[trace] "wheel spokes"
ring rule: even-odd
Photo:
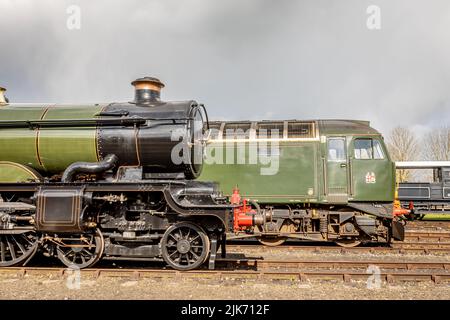
[[[66,266],[71,267],[85,268],[94,265],[100,258],[103,253],[104,241],[99,229],[95,235],[83,235],[73,236],[65,242],[67,242],[66,247],[60,246],[57,249],[58,257]]]
[[[16,260],[17,259],[15,250],[13,246],[9,240],[8,241],[8,236],[5,236],[6,241],[10,252],[10,254],[12,258],[12,260]]]
[[[21,238],[25,240],[28,244],[29,245],[33,245],[33,242],[29,240],[29,238],[23,234],[19,235],[21,236]]]
[[[168,235],[173,238],[175,241],[176,242],[179,240],[172,234]]]
[[[6,234],[0,235],[0,266],[11,266],[18,265],[28,260],[36,252],[37,240],[34,236],[34,233],[30,232],[27,235],[23,234]]]
[[[196,234],[198,235],[196,236],[192,239],[190,240],[190,244],[191,243],[197,239],[200,238],[200,235]]]
[[[194,264],[201,259],[201,256],[204,249],[204,245],[200,235],[195,229],[188,227],[182,226],[171,231],[168,235],[168,239],[165,245],[167,252],[167,258],[174,264],[180,267],[190,266]]]
[[[196,260],[200,259],[200,255],[199,257],[195,252],[191,251],[190,252]]]
[[[4,243],[2,237],[0,237],[0,245],[1,257],[1,261],[6,261],[6,248]]]
[[[27,253],[26,252],[26,251],[22,244],[20,244],[20,243],[14,236],[13,238],[14,242],[15,242],[19,249],[22,253],[23,254]]]

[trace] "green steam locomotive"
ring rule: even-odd
[[[132,260],[163,260],[170,266],[179,270],[195,269],[209,260],[209,268],[214,268],[216,253],[220,245],[225,253],[225,234],[230,231],[229,215],[232,209],[219,192],[216,183],[194,181],[201,171],[204,145],[204,131],[207,126],[206,108],[194,101],[169,102],[161,101],[160,92],[164,85],[156,78],[146,77],[134,81],[135,97],[133,102],[87,105],[43,105],[9,104],[1,89],[0,110],[0,267],[19,265],[28,262],[39,249],[46,255],[58,257],[67,267],[82,268],[91,266],[101,259]]]

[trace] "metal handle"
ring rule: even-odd
[[[322,161],[323,175],[323,193],[325,197],[327,194],[328,189],[327,174],[327,168],[326,161],[324,157],[322,157]]]

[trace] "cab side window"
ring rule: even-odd
[[[354,139],[354,158],[357,159],[384,159],[383,149],[380,142],[377,140],[368,138],[370,139]]]
[[[329,138],[328,141],[328,160],[331,161],[339,161],[346,160],[345,142],[345,138]]]

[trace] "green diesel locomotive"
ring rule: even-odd
[[[217,181],[226,196],[239,199],[238,190],[242,197],[250,202],[267,220],[264,224],[238,228],[227,239],[235,239],[255,236],[265,245],[278,245],[289,239],[320,241],[333,241],[343,246],[355,246],[363,242],[389,242],[391,238],[402,240],[404,236],[404,227],[393,218],[395,187],[395,167],[384,144],[382,135],[370,126],[369,122],[350,120],[320,120],[306,121],[291,120],[287,121],[264,121],[210,122],[211,131],[206,152],[205,164],[199,180]]]

